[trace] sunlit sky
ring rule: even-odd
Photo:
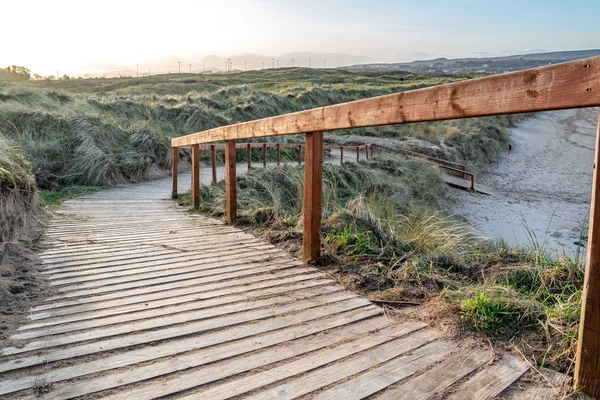
[[[105,70],[134,69],[138,63],[142,69],[162,59],[176,65],[176,60],[195,65],[208,56],[231,57],[249,53],[270,57],[281,57],[287,53],[308,52],[351,55],[364,57],[337,56],[328,66],[354,62],[358,59],[374,62],[392,62],[439,57],[492,56],[541,51],[568,50],[600,48],[600,0],[457,0],[453,1],[357,0],[185,0],[168,1],[90,0],[32,0],[26,1],[0,0],[0,65],[23,65],[40,74],[73,74]],[[295,65],[302,65],[307,60],[297,59]]]

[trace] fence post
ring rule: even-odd
[[[591,207],[590,212],[588,242],[584,283],[582,298],[582,304],[574,379],[575,386],[580,389],[587,395],[594,398],[600,398],[600,185],[598,171],[600,164],[600,114],[599,119],[596,138]]]
[[[172,147],[172,197],[173,199],[177,199],[178,195],[177,190],[178,190],[177,186],[178,182],[178,160],[179,156],[177,147]]]
[[[263,167],[266,168],[267,164],[267,144],[265,143],[263,143]]]
[[[236,184],[236,140],[225,140],[225,155],[226,189],[226,216],[225,214],[226,223],[232,223],[235,218],[237,213]]]
[[[217,176],[216,159],[216,148],[214,144],[211,144],[211,153],[212,173],[212,183],[216,185],[217,180]]]
[[[306,146],[304,176],[304,215],[303,238],[303,261],[307,262],[312,259],[317,258],[320,254],[320,228],[321,222],[323,158],[323,132],[306,133]]]
[[[251,154],[252,152],[251,147],[251,143],[247,143],[247,169],[250,170],[251,168]]]
[[[357,164],[360,160],[360,147],[358,146],[356,146],[356,152],[357,160]]]
[[[300,144],[298,147],[298,163],[300,166],[302,159],[302,147]]]
[[[200,158],[199,154],[200,152],[198,143],[197,144],[192,145],[192,183],[191,187],[192,191],[192,205],[195,210],[199,207],[200,197]]]
[[[277,154],[277,166],[280,166],[280,160],[281,156],[280,149],[280,144],[278,143],[276,144]]]
[[[365,150],[366,160],[370,159],[369,158],[369,154],[368,145],[365,145]]]
[[[340,165],[343,164],[343,160],[344,150],[343,146],[340,146]]]
[[[370,144],[370,149],[371,155],[370,153],[372,159],[373,155],[373,144]]]

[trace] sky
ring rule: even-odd
[[[600,0],[457,0],[453,1],[431,0],[424,1],[386,0],[194,0],[161,1],[111,0],[30,0],[26,1],[0,0],[0,65],[22,65],[41,75],[90,73],[101,71],[148,69],[176,71],[180,67],[197,71],[204,59],[210,68],[225,68],[222,60],[231,57],[239,69],[244,62],[256,69],[276,57],[282,67],[291,65],[291,58],[295,58],[295,65],[307,66],[310,58],[317,67],[327,62],[328,67],[367,62],[397,62],[440,57],[494,56],[534,52],[600,48]]]

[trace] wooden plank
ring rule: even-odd
[[[600,166],[600,116],[599,118],[596,140],[594,169],[593,173],[592,194],[589,222],[586,265],[582,299],[582,306],[574,376],[575,386],[588,396],[595,398],[600,398],[600,184],[597,170]]]
[[[256,369],[269,364],[301,355],[309,351],[323,348],[322,344],[332,345],[325,334],[322,338],[309,342],[296,342],[284,347],[276,348],[271,351],[250,355],[242,360],[212,367],[208,367],[189,373],[185,373],[163,382],[148,385],[118,394],[110,398],[117,399],[129,399],[134,398],[139,400],[163,396],[189,389],[211,382],[229,377],[239,373]],[[318,357],[301,358],[300,360],[305,366],[313,362],[315,367],[377,346],[414,331],[414,326],[401,325],[396,327],[376,332],[320,352]],[[248,387],[254,387],[254,385],[242,386],[238,379],[239,386],[225,383],[207,391],[190,395],[194,398],[215,399],[224,396],[233,396],[241,392],[246,392]],[[246,383],[247,379],[241,382]]]
[[[462,351],[462,349],[458,349],[459,354],[454,355],[417,377],[400,386],[378,398],[378,400],[427,400],[433,396],[437,397],[447,388],[488,362],[490,357],[489,352],[479,349]]]
[[[234,139],[239,139],[375,126],[517,113],[600,106],[600,56],[570,62],[420,89],[361,100],[217,128],[172,139],[172,147]]]
[[[215,400],[243,394],[320,367],[324,367],[290,382],[262,393],[249,397],[255,399],[291,399],[296,398],[381,363],[387,361],[426,344],[439,337],[439,333],[433,330],[428,329],[395,339],[386,335],[382,337],[381,332],[376,333],[372,339],[368,337],[320,352],[318,357],[305,357],[273,369],[228,382],[211,389],[182,398],[204,398]],[[440,346],[434,346],[443,354],[445,350]],[[349,356],[353,357],[338,363],[335,362]],[[367,343],[366,348],[360,341]]]
[[[70,345],[91,340],[103,339],[108,337],[127,334],[131,335],[141,331],[167,328],[176,325],[190,323],[202,320],[210,320],[203,322],[210,323],[213,328],[220,326],[221,321],[226,321],[228,317],[236,313],[239,320],[243,320],[246,313],[238,314],[244,311],[251,311],[265,307],[270,307],[328,295],[339,300],[345,300],[356,296],[335,293],[340,289],[332,285],[331,287],[324,287],[303,289],[296,293],[297,298],[284,295],[275,296],[263,299],[205,309],[184,311],[173,314],[168,314],[114,326],[92,328],[83,332],[75,332],[68,335],[59,335],[55,337],[48,337],[35,341],[31,341],[19,347],[3,349],[3,354],[18,354],[34,350]]]
[[[367,372],[319,394],[315,399],[341,399],[345,400],[362,399],[372,395],[418,372],[443,359],[454,350],[455,343],[444,341],[436,341],[417,350],[408,355],[394,359],[388,363]],[[297,395],[290,395],[285,398],[295,398]]]
[[[0,382],[0,395],[16,392],[33,387],[41,382],[53,383],[149,361],[163,359],[153,364],[115,372],[108,375],[72,383],[65,387],[57,388],[53,387],[52,396],[56,398],[73,397],[109,389],[164,375],[165,371],[176,372],[256,351],[292,340],[299,339],[325,331],[338,328],[335,332],[328,332],[326,341],[321,344],[325,346],[335,337],[339,338],[358,335],[388,327],[390,323],[383,317],[376,317],[381,313],[374,307],[370,307],[346,311],[339,304],[320,308],[315,312],[305,312],[280,318],[273,321],[262,321],[250,326],[238,326],[222,331],[207,334],[199,338],[194,337],[123,352],[99,359],[59,368],[55,368],[42,374]],[[209,346],[223,345],[217,349]],[[255,335],[261,335],[258,341]]]
[[[23,326],[18,330],[34,329],[66,324],[89,323],[93,320],[100,322],[105,319],[118,318],[123,314],[139,312],[147,310],[151,311],[156,308],[172,306],[188,302],[195,302],[201,305],[214,301],[227,300],[227,296],[234,296],[241,293],[252,298],[257,292],[269,294],[269,290],[277,290],[281,287],[288,287],[285,285],[296,283],[303,284],[309,287],[313,285],[317,286],[333,283],[329,280],[323,279],[321,274],[296,275],[281,278],[276,281],[265,281],[232,287],[225,286],[224,288],[203,293],[200,287],[195,288],[201,292],[196,294],[191,288],[175,290],[170,293],[171,297],[166,297],[159,293],[146,298],[144,302],[136,302],[132,304],[116,304],[107,311],[106,309],[84,311],[73,314],[54,316],[46,315],[47,318],[38,319],[33,323]]]
[[[345,294],[337,294],[318,297],[279,306],[247,312],[240,315],[233,315],[205,321],[197,321],[181,326],[174,326],[147,332],[137,333],[115,338],[77,345],[72,347],[54,349],[46,354],[15,358],[0,364],[0,372],[23,368],[31,366],[99,353],[103,353],[113,350],[179,338],[189,335],[197,335],[218,328],[225,328],[244,323],[250,323],[268,318],[278,317],[288,313],[312,309],[318,310],[325,305],[336,304],[345,310],[357,309],[371,305],[363,299],[346,295],[346,300],[342,300]],[[3,349],[3,354],[18,354],[19,348],[12,348]]]
[[[192,179],[191,183],[192,199],[192,207],[196,209],[199,207],[200,201],[200,163],[199,146],[196,144],[192,146]]]
[[[212,176],[212,183],[215,184],[217,183],[217,166],[216,153],[216,149],[214,144],[210,145],[211,151],[211,156]]]
[[[237,214],[236,176],[236,151],[235,140],[227,140],[225,146],[226,146],[225,153],[226,197],[226,210],[225,221],[228,223],[232,223]]]
[[[506,354],[498,361],[492,365],[483,369],[460,386],[457,391],[450,396],[448,400],[481,400],[492,399],[502,392],[529,369],[527,365],[519,359],[510,355]]]
[[[177,189],[178,179],[178,162],[179,156],[177,147],[173,147],[172,150],[172,199],[176,199],[178,195],[177,193],[178,187]]]
[[[284,264],[285,269],[267,274],[260,274],[241,279],[237,278],[227,281],[200,285],[202,278],[181,282],[172,282],[154,287],[140,288],[129,292],[127,298],[114,293],[110,293],[106,295],[96,296],[92,299],[84,301],[80,299],[72,301],[58,303],[61,307],[53,307],[39,311],[33,311],[29,317],[33,320],[37,320],[62,316],[78,313],[104,310],[104,316],[113,313],[112,308],[139,303],[151,300],[175,297],[182,294],[196,293],[200,294],[205,293],[209,296],[214,292],[224,288],[235,290],[242,286],[253,284],[276,285],[279,279],[309,273],[314,273],[314,269],[288,268],[293,264],[288,262]]]
[[[322,210],[322,185],[323,163],[323,132],[306,133],[306,148],[305,163],[304,186],[304,215],[303,238],[302,252],[304,261],[307,262],[320,256],[320,234]]]
[[[180,297],[170,301],[158,301],[145,303],[143,308],[137,310],[133,309],[124,314],[105,316],[68,323],[64,320],[53,321],[53,324],[38,324],[38,329],[31,329],[33,325],[27,325],[18,329],[17,333],[11,336],[11,340],[21,340],[53,335],[119,324],[176,313],[203,309],[245,301],[249,302],[258,297],[273,296],[285,294],[289,296],[298,296],[294,292],[319,286],[322,290],[333,289],[323,287],[332,284],[327,280],[312,280],[299,282],[256,291],[237,294],[230,294],[216,298],[212,298],[205,300],[199,300],[194,296]],[[157,307],[157,303],[163,305]]]

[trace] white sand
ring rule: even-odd
[[[455,208],[456,213],[465,217],[479,233],[485,236],[501,238],[513,245],[532,246],[525,225],[536,235],[539,243],[544,245],[545,250],[552,255],[561,255],[564,251],[571,255],[575,254],[582,227],[588,218],[590,201],[596,127],[598,116],[598,109],[584,109],[542,113],[511,130],[512,153],[506,155],[477,180],[494,190],[494,194],[490,196],[457,191],[458,201]]]

